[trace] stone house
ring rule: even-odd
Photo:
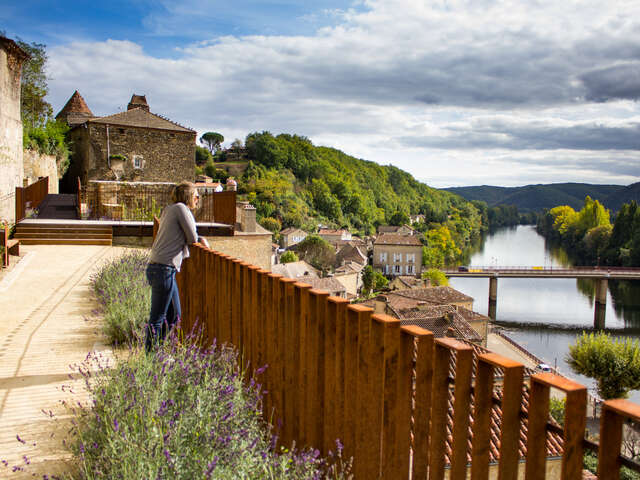
[[[347,243],[338,249],[336,255],[336,266],[340,266],[352,262],[365,266],[368,262],[368,256],[367,258],[365,247],[363,246],[354,245]]]
[[[374,243],[373,250],[373,268],[381,272],[386,275],[396,276],[403,275],[410,275],[417,276],[421,274],[422,270],[422,244],[417,236],[411,235],[383,234],[378,236]]]
[[[363,284],[362,275],[365,265],[355,262],[348,261],[335,269],[333,278],[340,282],[345,287],[347,294],[347,298],[357,297],[362,288]]]
[[[76,91],[55,118],[65,120],[71,128],[69,136],[74,146],[74,152],[68,172],[65,176],[64,190],[73,191],[76,178],[80,178],[84,185],[89,180],[116,180],[158,182],[178,182],[184,180],[193,180],[195,172],[195,148],[196,132],[171,121],[164,117],[150,112],[145,96],[133,94],[126,111],[103,117],[95,117],[80,94]]]
[[[322,228],[318,231],[318,235],[330,243],[333,244],[340,241],[347,241],[352,239],[352,235],[349,231],[344,229],[336,230]]]
[[[282,248],[287,248],[300,242],[306,238],[307,232],[295,227],[290,227],[280,231],[281,244]]]
[[[408,225],[404,225],[400,226],[378,226],[378,234],[389,234],[389,233],[401,235],[416,235],[420,233],[418,232]]]
[[[3,36],[0,36],[0,173],[0,219],[6,220],[13,224],[15,220],[15,188],[23,186],[24,169],[23,150],[23,128],[21,116],[21,77],[22,63],[30,57],[15,42]]]

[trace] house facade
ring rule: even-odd
[[[417,236],[411,235],[383,234],[378,236],[373,245],[373,268],[381,272],[386,275],[395,276],[403,275],[418,276],[422,273],[422,244]]]
[[[340,241],[347,241],[352,239],[352,235],[348,230],[342,229],[338,230],[326,229],[320,229],[317,234],[328,242],[333,244]]]
[[[113,180],[159,182],[177,182],[194,179],[196,132],[169,120],[162,116],[150,112],[145,96],[133,95],[126,111],[103,117],[95,117],[77,90],[55,118],[65,120],[71,128],[69,135],[74,147],[74,152],[69,170],[65,176],[65,190],[72,190],[77,177],[85,184],[90,180]]]
[[[308,233],[298,228],[291,227],[284,229],[280,232],[281,246],[285,249],[302,241],[306,238],[307,234]]]
[[[0,173],[0,219],[8,221],[12,224],[15,220],[15,188],[23,186],[24,168],[23,163],[23,129],[21,117],[21,74],[23,62],[28,59],[28,55],[13,41],[0,35]]]

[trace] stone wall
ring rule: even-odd
[[[90,123],[77,127],[71,133],[71,138],[74,143],[74,154],[69,172],[70,178],[80,177],[83,184],[90,180],[115,180],[161,182],[179,182],[183,180],[193,181],[195,173],[195,133],[187,132],[174,132],[158,129],[111,125],[107,128],[105,124]],[[108,161],[108,155],[124,155],[127,161]],[[134,164],[135,160],[141,162],[138,169]],[[107,150],[107,137],[109,145]]]
[[[15,187],[22,187],[23,181],[23,131],[20,110],[20,89],[21,59],[10,49],[5,49],[4,44],[0,42],[0,177],[0,219],[6,220],[13,224],[15,217]]]
[[[48,177],[48,192],[54,194],[58,194],[58,171],[56,159],[55,155],[45,155],[33,150],[23,150],[24,179],[29,186],[40,178],[38,177]]]
[[[245,234],[241,232],[235,232],[234,236],[222,237],[206,237],[212,249],[234,257],[238,258],[267,270],[271,269],[271,233],[263,234]]]

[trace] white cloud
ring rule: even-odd
[[[176,59],[148,56],[141,45],[126,41],[76,42],[51,49],[51,102],[59,109],[77,88],[96,114],[109,114],[125,107],[132,93],[146,93],[152,110],[200,131],[217,130],[229,140],[257,130],[296,133],[310,137],[316,143],[337,147],[354,156],[394,164],[435,186],[487,183],[511,185],[547,181],[583,181],[632,183],[640,173],[634,166],[640,147],[632,138],[640,118],[635,96],[640,94],[640,79],[633,76],[640,70],[640,3],[633,1],[572,3],[543,0],[535,2],[364,0],[365,10],[337,11],[340,24],[297,36],[228,36],[200,41],[179,51]]]

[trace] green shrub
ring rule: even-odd
[[[431,286],[448,286],[449,282],[446,276],[443,272],[438,269],[432,268],[422,273],[422,279],[429,279]]]
[[[299,261],[299,259],[295,252],[291,251],[286,251],[281,255],[280,259],[280,263],[288,263],[295,262]]]
[[[150,305],[151,289],[147,283],[145,271],[149,253],[145,250],[129,250],[119,257],[103,265],[91,279],[92,286],[101,307],[100,312],[104,317],[104,331],[111,343],[118,344],[134,341],[142,336],[144,326],[148,320]]]

